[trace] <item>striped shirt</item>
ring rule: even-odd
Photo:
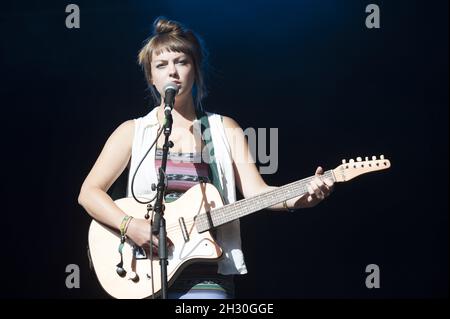
[[[168,183],[165,196],[165,202],[171,202],[179,198],[182,194],[201,181],[211,183],[209,175],[209,165],[201,160],[201,153],[172,153],[169,151],[166,168],[166,175]],[[163,150],[158,148],[156,151],[155,161],[155,165],[157,172],[161,166]]]

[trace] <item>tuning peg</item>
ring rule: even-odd
[[[365,161],[369,161],[369,159],[366,155],[365,160]]]
[[[361,157],[357,157],[356,161],[357,160],[359,162],[363,161],[362,160],[362,158]]]
[[[342,161],[342,164],[346,164],[346,160],[344,158]]]
[[[349,162],[350,163],[354,163],[354,159],[350,159]]]
[[[383,160],[384,160],[384,155],[380,155],[380,159]]]
[[[376,156],[372,156],[372,160],[376,160],[377,159]]]

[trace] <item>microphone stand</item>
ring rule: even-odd
[[[161,166],[159,170],[159,181],[157,187],[157,194],[154,209],[155,214],[151,232],[151,235],[159,235],[158,240],[158,253],[160,261],[161,275],[161,283],[162,299],[167,299],[167,291],[168,287],[167,274],[168,255],[167,244],[166,222],[163,216],[165,208],[163,201],[164,196],[167,185],[166,186],[167,181],[165,173],[169,148],[173,147],[173,142],[168,140],[172,130],[173,119],[170,111],[165,111],[164,133],[165,137],[165,141],[163,147],[163,152]]]

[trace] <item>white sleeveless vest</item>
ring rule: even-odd
[[[223,191],[224,204],[232,203],[236,201],[235,181],[230,147],[220,115],[212,113],[206,112],[209,121],[211,138],[214,146],[214,152],[216,160],[218,173]],[[246,274],[247,271],[241,246],[240,225],[239,219],[230,223],[221,226],[217,228],[216,239],[223,251],[223,256],[218,263],[218,273],[226,275],[235,274]],[[127,196],[131,198],[131,180],[138,164],[156,138],[157,132],[160,127],[157,117],[157,107],[156,107],[145,116],[134,120],[135,127],[130,167],[127,188]],[[139,169],[134,182],[134,192],[136,196],[141,195],[148,195],[153,197],[156,192],[151,190],[151,183],[158,183],[157,173],[155,167],[155,158],[156,146],[149,153]]]

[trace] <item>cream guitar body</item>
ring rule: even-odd
[[[194,217],[212,208],[224,206],[221,197],[214,185],[203,183],[195,186],[188,190],[184,195],[174,202],[165,204],[165,216],[167,228],[167,234],[174,245],[169,249],[167,273],[169,285],[184,268],[197,260],[206,261],[216,261],[222,255],[222,250],[216,243],[209,232],[198,233],[194,223]],[[128,272],[123,278],[116,273],[116,266],[120,259],[118,248],[120,241],[120,234],[93,219],[89,231],[89,248],[92,263],[101,286],[114,298],[144,298],[152,296],[151,269],[151,264],[148,251],[144,252],[146,257],[142,256],[143,250],[128,239],[123,249],[123,268]],[[123,198],[114,202],[127,214],[136,218],[143,218],[147,211],[147,205],[136,202],[133,198]],[[154,292],[159,294],[161,287],[160,269],[158,256],[154,256],[153,264]]]

